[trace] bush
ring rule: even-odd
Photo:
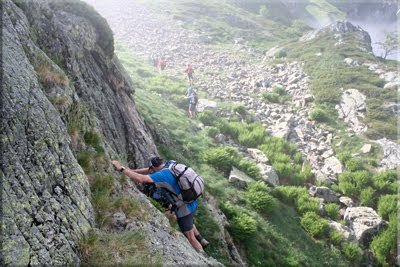
[[[373,183],[374,187],[382,193],[387,193],[392,194],[397,192],[397,175],[396,171],[390,170],[374,175],[372,181],[373,179]]]
[[[347,160],[345,164],[346,168],[350,171],[352,172],[359,171],[364,169],[362,162],[360,159],[352,158],[348,160]]]
[[[239,135],[239,133],[242,129],[244,127],[240,124],[236,123],[229,123],[225,121],[220,121],[214,125],[219,129],[219,131],[223,134],[228,135],[235,139],[237,139]]]
[[[280,103],[281,99],[280,101],[280,95],[276,93],[264,93],[263,92],[262,97],[269,102],[274,103]]]
[[[320,122],[324,122],[328,120],[328,116],[326,112],[323,110],[319,108],[314,108],[310,113],[309,115],[311,120],[314,120]]]
[[[297,171],[297,170],[294,170],[294,174],[291,178],[289,182],[293,185],[304,185],[304,183],[311,179],[312,174],[310,165],[305,165],[302,171],[300,172]],[[299,165],[293,165],[294,167],[294,169],[296,169],[296,167],[300,169],[302,167]]]
[[[239,133],[238,140],[240,144],[249,148],[255,148],[264,143],[266,134],[265,135],[265,130],[262,126],[249,131],[243,131]]]
[[[272,93],[278,94],[278,95],[282,96],[287,94],[286,90],[284,89],[286,88],[280,87],[274,87],[272,91]]]
[[[336,220],[338,218],[339,210],[340,209],[339,205],[338,205],[334,203],[330,203],[325,205],[325,210],[329,218],[333,219],[331,220]]]
[[[281,180],[290,180],[291,176],[295,174],[292,171],[292,165],[289,163],[284,163],[278,162],[273,164],[273,168],[274,168],[277,174]]]
[[[361,190],[360,195],[360,204],[363,206],[372,206],[374,202],[373,196],[374,196],[375,191],[372,187],[368,187],[366,188]]]
[[[212,138],[214,138],[219,134],[219,130],[215,127],[209,127],[207,130],[207,135]]]
[[[336,156],[338,159],[342,164],[346,164],[347,161],[352,158],[351,153],[347,151],[343,151],[345,152],[338,153]]]
[[[232,219],[233,218],[239,214],[238,208],[234,206],[231,202],[227,201],[220,203],[220,207],[222,211],[228,219]]]
[[[328,224],[327,220],[322,218],[314,212],[307,212],[302,216],[301,220],[301,224],[303,227],[311,236],[316,237],[323,237],[326,232],[328,228]]]
[[[381,232],[376,236],[374,238],[371,243],[370,247],[374,255],[379,263],[384,266],[396,266],[397,244],[397,219],[396,215],[392,215],[390,219],[388,228]]]
[[[320,204],[319,201],[313,198],[308,195],[301,195],[303,196],[299,196],[295,202],[297,210],[298,210],[300,214],[305,214],[303,213],[311,212],[318,213],[319,211]]]
[[[342,173],[339,177],[339,185],[338,183],[339,188],[343,194],[351,196],[357,196],[360,194],[361,190],[367,187],[371,182],[369,173],[365,171],[359,171],[355,172],[348,172]]]
[[[250,184],[245,195],[246,199],[245,199],[247,204],[258,211],[265,213],[269,213],[273,211],[277,207],[277,203],[276,199],[269,194],[269,188],[263,183],[265,182],[258,181],[260,182],[255,182]]]
[[[203,112],[199,114],[198,114],[197,118],[205,125],[208,126],[215,126],[220,120],[220,119],[214,112],[207,110]]]
[[[343,240],[344,240],[344,236],[341,232],[334,230],[330,232],[329,237],[330,240],[332,244],[334,244],[336,246],[340,245]]]
[[[362,254],[361,254],[362,252],[358,245],[354,243],[345,243],[342,248],[343,251],[347,259],[351,261],[354,264],[356,264],[360,262]]]
[[[239,240],[244,240],[253,235],[256,231],[257,227],[257,223],[255,219],[250,215],[245,213],[242,213],[237,216],[234,217],[230,224],[230,229],[232,232],[233,236]]]
[[[399,207],[398,204],[398,199],[399,201],[398,195],[383,195],[385,196],[381,196],[378,202],[378,214],[384,218],[386,221],[392,214],[396,214],[396,213]]]
[[[253,162],[248,160],[243,159],[242,160],[241,159],[237,165],[236,162],[238,161],[235,161],[234,165],[239,169],[243,171],[248,175],[253,178],[257,180],[261,179],[261,173],[260,169],[257,165],[257,164]]]
[[[215,149],[214,149],[207,152],[203,155],[203,158],[205,162],[211,165],[215,168],[227,174],[230,172],[231,168],[235,163],[236,159],[238,158],[238,154],[237,150],[231,147],[220,147]]]
[[[241,105],[238,105],[234,107],[233,110],[235,112],[236,112],[241,115],[246,115],[247,113],[245,106]]]
[[[297,199],[301,196],[309,196],[308,193],[307,189],[303,187],[289,186],[276,186],[273,192],[275,196],[276,196],[282,201],[287,204],[293,205]]]
[[[276,57],[274,58],[283,58],[287,56],[287,52],[286,51],[282,49],[283,50],[281,50],[277,52],[276,52],[274,56]]]

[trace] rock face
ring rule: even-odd
[[[309,194],[314,197],[322,199],[324,203],[338,203],[339,201],[339,195],[327,187],[321,187],[312,186],[309,190]]]
[[[384,139],[377,140],[377,143],[381,145],[383,149],[383,153],[384,153],[381,163],[382,166],[388,169],[395,169],[400,166],[400,146],[392,141],[388,140],[384,138]]]
[[[347,123],[349,124],[352,130],[356,133],[360,133],[365,132],[367,128],[360,119],[364,117],[364,113],[361,113],[366,111],[366,97],[357,90],[355,89],[349,89],[344,92],[342,96],[340,105],[337,105],[336,108],[339,114],[339,118],[343,119]]]
[[[356,239],[359,243],[363,245],[367,245],[371,241],[372,237],[382,229],[386,224],[386,223],[372,208],[368,207],[350,207],[346,209],[344,217],[345,222],[354,233]]]
[[[234,167],[233,166],[231,172],[229,176],[229,181],[234,184],[239,188],[241,189],[245,189],[248,184],[254,180],[244,173]]]
[[[143,165],[148,156],[155,153],[155,145],[130,96],[132,89],[113,54],[113,39],[111,30],[102,18],[84,3],[77,1],[13,1],[6,0],[1,2],[3,32],[2,60],[3,68],[0,123],[2,156],[1,160],[2,232],[1,260],[6,264],[18,266],[52,266],[79,265],[77,241],[94,225],[94,215],[90,200],[89,183],[75,156],[75,148],[68,131],[75,128],[83,133],[94,128],[102,136],[106,154],[113,155],[117,153],[131,162]]]

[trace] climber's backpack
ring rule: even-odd
[[[180,188],[183,201],[187,203],[191,203],[203,194],[204,188],[204,182],[203,178],[196,173],[192,168],[182,164],[174,162],[174,163],[168,166],[168,168],[171,172],[177,181]]]

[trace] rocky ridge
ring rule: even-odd
[[[79,241],[95,227],[94,212],[90,199],[89,179],[97,179],[93,174],[87,175],[78,163],[80,155],[91,155],[97,151],[86,141],[88,133],[99,137],[98,150],[105,155],[92,160],[98,175],[112,172],[106,159],[118,156],[134,167],[145,165],[149,156],[157,154],[153,139],[131,97],[133,90],[130,80],[125,74],[114,54],[114,40],[107,22],[86,4],[79,1],[11,1],[2,1],[3,48],[2,61],[4,71],[1,98],[2,102],[0,123],[2,156],[1,163],[1,193],[2,203],[1,216],[2,230],[1,265],[10,266],[77,266],[81,264]],[[125,187],[122,180],[115,179],[115,194],[128,195],[142,204],[151,220],[134,220],[121,212],[112,214],[113,231],[138,230],[146,237],[146,242],[153,252],[160,254],[163,265],[187,265],[192,262],[201,265],[220,265],[216,261],[198,254],[181,234],[171,235],[172,230],[165,218],[130,181]]]

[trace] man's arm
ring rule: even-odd
[[[121,172],[131,178],[137,182],[142,183],[153,183],[153,180],[147,175],[141,174],[129,169],[130,168],[126,168]],[[110,162],[119,170],[124,166],[119,162],[114,160]]]
[[[143,168],[139,169],[130,170],[133,171],[137,173],[146,175],[154,173],[154,171],[148,168]]]

